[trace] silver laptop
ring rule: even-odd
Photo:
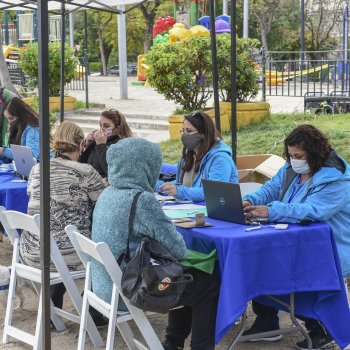
[[[255,218],[249,221],[246,220],[243,209],[241,193],[239,184],[209,180],[202,179],[202,182],[206,204],[208,216],[215,219],[246,225],[247,224],[251,224],[258,221],[262,222],[266,222],[268,218]]]
[[[36,163],[36,161],[34,160],[31,148],[24,146],[17,145],[11,144],[11,148],[14,160],[16,170],[17,174],[21,176],[28,177],[32,168]]]

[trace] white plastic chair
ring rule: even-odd
[[[88,312],[89,305],[91,305],[109,319],[108,331],[106,345],[106,349],[110,350],[114,348],[115,326],[117,326],[129,349],[148,349],[134,337],[134,335],[127,322],[130,320],[134,320],[146,342],[150,350],[164,350],[162,345],[143,311],[131,305],[128,300],[121,292],[121,281],[122,273],[110,249],[106,243],[101,242],[95,243],[79,233],[75,226],[69,224],[65,229],[72,243],[86,268],[86,276],[83,299],[83,303],[82,318],[80,326],[78,346],[78,350],[84,349],[86,332],[86,316]],[[104,266],[111,278],[113,285],[111,303],[109,304],[97,296],[91,289],[91,261],[93,258]],[[124,312],[118,311],[118,307],[119,295],[127,306],[128,311]]]
[[[252,193],[259,189],[262,185],[261,183],[251,182],[245,182],[243,183],[239,183],[241,194],[242,198],[243,197],[248,194]]]
[[[4,207],[0,207],[0,220],[13,246],[13,251],[9,289],[4,325],[3,336],[3,343],[8,343],[9,336],[11,336],[33,346],[33,349],[40,349],[40,342],[42,331],[42,300],[41,296],[42,290],[41,270],[24,264],[20,261],[19,252],[19,239],[18,230],[25,230],[40,236],[40,216],[36,215],[32,216],[14,211],[6,211]],[[65,318],[80,324],[80,317],[82,306],[82,298],[74,281],[85,277],[85,271],[78,271],[70,272],[67,267],[54,239],[51,236],[51,258],[59,272],[50,274],[50,285],[54,285],[63,282],[78,314],[76,315],[55,307],[51,300],[51,320],[58,331],[62,331],[66,329],[61,317]],[[13,299],[15,295],[16,282],[17,276],[31,281],[39,295],[39,304],[36,324],[35,335],[31,334],[13,326],[12,325],[12,317],[14,304]],[[88,331],[95,346],[104,346],[103,341],[89,314]]]

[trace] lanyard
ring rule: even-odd
[[[290,204],[296,195],[300,190],[303,186],[305,182],[301,184],[299,184],[300,179],[300,175],[299,174],[297,182],[295,183],[291,194],[288,200],[288,204],[289,202]]]

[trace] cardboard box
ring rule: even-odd
[[[281,167],[285,164],[285,160],[281,157],[271,154],[257,154],[259,155],[254,155],[238,156],[236,161],[238,169],[239,177],[239,182],[255,182],[264,183],[275,175]]]

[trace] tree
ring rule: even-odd
[[[7,64],[4,57],[1,36],[0,38],[0,83],[2,87],[5,87],[9,90],[17,94],[18,95],[20,95],[14,86],[11,80],[8,69]]]
[[[276,0],[254,0],[250,2],[250,12],[255,18],[260,31],[261,41],[264,47],[268,52],[268,42],[267,37],[271,29],[272,23],[275,18],[276,14],[280,7],[283,2],[289,0],[282,0],[284,1]]]
[[[333,49],[339,46],[339,42],[334,38],[339,37],[339,32],[337,32],[337,25],[342,21],[342,8],[343,0],[335,0],[331,1],[327,0],[319,0],[315,2],[311,0],[306,0],[305,5],[305,25],[306,29],[305,38],[305,43],[308,50],[317,51],[328,49]],[[313,58],[317,58],[317,55],[313,54]]]

